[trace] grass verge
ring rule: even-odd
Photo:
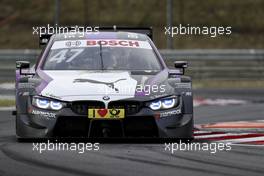
[[[264,87],[264,80],[213,80],[209,79],[211,80],[204,79],[206,80],[193,80],[193,88],[220,88],[237,89],[263,89]]]
[[[0,99],[0,107],[6,107],[11,106],[15,106],[15,100],[5,99]]]

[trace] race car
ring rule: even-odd
[[[189,139],[193,138],[193,102],[191,78],[183,74],[188,62],[176,60],[174,69],[169,69],[151,39],[151,29],[144,30],[124,28],[120,29],[116,29],[96,32],[88,32],[84,35],[68,33],[53,34],[42,40],[46,44],[35,65],[31,67],[29,61],[16,61],[16,112],[16,135],[18,139],[75,137],[90,138],[107,138],[111,137],[124,138],[148,138]]]

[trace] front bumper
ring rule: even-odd
[[[101,135],[97,135],[105,128],[108,128],[113,135],[113,137],[148,137],[171,138],[193,138],[193,115],[190,113],[183,113],[183,107],[179,106],[173,109],[158,111],[153,111],[146,107],[141,108],[140,111],[132,115],[127,115],[123,120],[107,120],[89,119],[87,115],[81,115],[76,113],[70,108],[64,108],[59,111],[48,111],[31,106],[28,111],[28,114],[21,114],[17,116],[16,122],[17,136],[23,138],[38,138],[61,137],[86,137],[90,138],[99,137],[105,137]]]

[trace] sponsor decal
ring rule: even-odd
[[[31,114],[38,115],[49,118],[56,118],[56,114],[54,113],[47,112],[36,110],[32,110]]]
[[[88,112],[88,118],[92,118],[107,119],[118,119],[123,118],[125,117],[124,113],[125,115],[124,109],[89,109]]]
[[[81,42],[77,40],[78,41],[69,41],[64,44],[68,47],[77,47],[81,45]]]
[[[54,49],[73,48],[78,48],[95,47],[99,47],[100,45],[104,47],[122,47],[135,48],[148,49],[152,49],[150,45],[147,41],[131,40],[120,40],[112,39],[106,40],[108,39],[103,39],[101,40],[69,40],[55,41],[51,48],[52,50]]]
[[[96,72],[76,71],[72,71],[68,73],[61,71],[44,71],[53,79],[41,93],[43,95],[47,94],[46,93],[54,95],[61,98],[61,100],[66,101],[89,100],[93,100],[102,101],[102,97],[108,95],[111,99],[111,101],[115,101],[123,99],[131,98],[135,97],[136,88],[137,80],[133,79],[128,72],[116,72],[118,73],[110,72]],[[108,101],[104,100],[105,104]]]
[[[182,109],[177,109],[175,110],[169,111],[160,113],[160,118],[169,116],[178,115],[182,113],[181,110]]]
[[[98,45],[107,46],[114,46],[129,47],[139,47],[139,41],[127,40],[88,40],[87,43],[88,46],[94,46]]]

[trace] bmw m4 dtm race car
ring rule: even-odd
[[[184,75],[184,69],[188,66],[185,61],[175,61],[175,69],[169,69],[165,64],[160,54],[151,39],[151,28],[116,28],[111,30],[102,30],[96,33],[86,33],[82,37],[68,33],[47,35],[40,40],[46,44],[34,66],[30,68],[30,63],[26,61],[17,61],[16,66],[16,112],[16,134],[18,139],[61,137],[82,137],[89,138],[112,137],[143,137],[166,138],[193,138],[193,101],[190,77]]]

